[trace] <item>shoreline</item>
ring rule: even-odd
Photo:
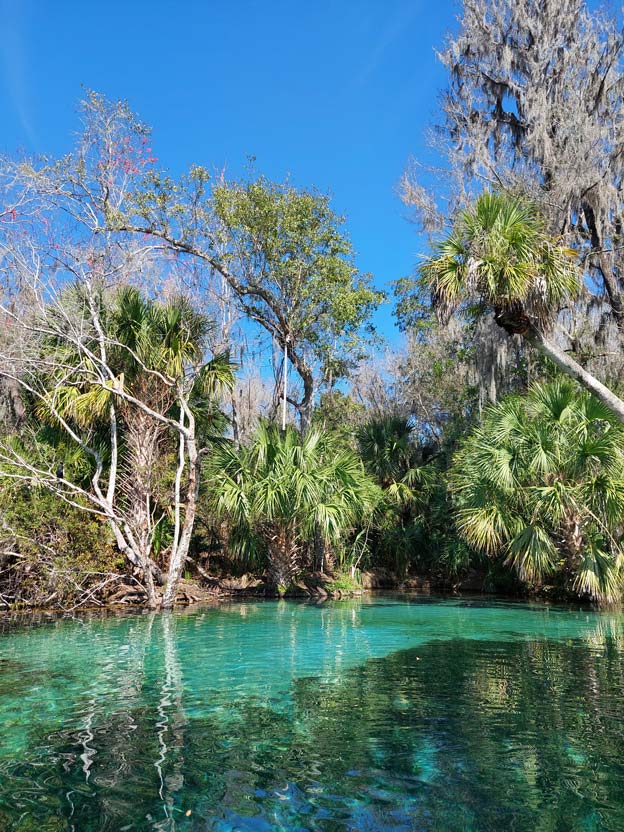
[[[177,603],[172,610],[165,610],[161,607],[152,610],[138,603],[87,605],[74,609],[32,607],[0,610],[0,635],[15,624],[23,623],[34,626],[61,620],[79,620],[97,618],[154,615],[199,611],[203,608],[218,608],[225,605],[236,604],[286,601],[321,606],[325,603],[386,596],[435,602],[455,600],[468,603],[491,602],[498,600],[507,604],[518,604],[566,611],[583,610],[595,612],[621,612],[621,605],[602,609],[588,602],[584,603],[570,599],[531,595],[507,594],[503,592],[488,592],[475,590],[453,591],[440,588],[421,590],[407,586],[388,588],[368,588],[348,593],[344,592],[317,596],[301,593],[291,593],[284,596],[254,591],[232,591],[228,593],[205,593],[202,598],[186,603]]]

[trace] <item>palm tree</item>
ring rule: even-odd
[[[382,489],[383,498],[379,503],[374,520],[373,537],[376,549],[391,561],[396,572],[402,576],[406,573],[415,548],[418,531],[415,521],[417,511],[424,506],[426,496],[432,483],[431,470],[423,464],[422,453],[415,441],[415,429],[408,419],[396,415],[372,420],[360,426],[356,432],[356,438],[365,468]]]
[[[384,490],[388,492],[394,501],[399,503],[413,499],[412,487],[417,484],[421,472],[418,448],[415,441],[415,428],[407,418],[390,416],[385,418],[374,419],[360,426],[356,432],[359,449],[366,468]]]
[[[434,252],[420,266],[421,283],[431,294],[432,300],[442,317],[446,318],[459,308],[472,311],[493,310],[495,322],[509,334],[518,334],[606,405],[620,421],[624,421],[624,402],[560,348],[548,336],[560,308],[575,298],[582,287],[581,273],[575,262],[576,252],[561,245],[547,233],[545,222],[534,203],[521,196],[485,192],[469,208],[460,212],[449,234],[435,245]]]
[[[533,386],[526,396],[510,396],[490,409],[454,459],[451,481],[457,508],[456,522],[460,535],[474,548],[493,557],[502,556],[523,581],[539,585],[550,576],[562,574],[572,592],[604,603],[620,599],[624,574],[621,540],[624,517],[624,428],[608,407],[566,379]]]
[[[53,411],[93,434],[101,421],[110,440],[107,456],[113,476],[109,476],[111,503],[123,512],[123,524],[115,523],[116,539],[134,563],[141,566],[150,607],[157,605],[153,575],[160,576],[153,560],[153,545],[164,523],[173,526],[167,582],[163,602],[166,607],[173,605],[193,529],[199,483],[199,461],[205,449],[198,447],[198,441],[206,439],[219,416],[214,400],[233,383],[232,366],[226,353],[206,361],[207,339],[212,324],[183,297],[174,297],[163,303],[150,300],[134,287],[122,287],[107,305],[101,297],[98,312],[102,337],[99,348],[104,351],[100,363],[111,379],[105,383],[95,380],[87,362],[76,360],[76,373],[63,384],[55,385],[51,397],[41,403],[40,414]],[[174,452],[168,455],[174,425],[177,429],[177,468],[170,478],[166,475]],[[161,487],[163,478],[174,491],[172,512]],[[83,302],[80,287],[68,295],[68,302]],[[72,356],[65,354],[65,366],[72,364]],[[119,415],[121,432],[117,441]],[[93,355],[98,343],[94,336]],[[114,472],[119,462],[119,477]]]
[[[173,415],[187,428],[192,420],[194,434],[200,426],[209,427],[218,410],[214,406],[216,396],[233,385],[232,365],[227,354],[219,354],[206,362],[207,338],[212,329],[211,321],[195,310],[187,298],[176,295],[164,303],[155,303],[144,298],[135,287],[125,287],[118,293],[111,318],[111,332],[120,344],[120,361],[125,370],[125,383],[136,398],[156,412]],[[128,475],[125,481],[127,493],[133,504],[136,534],[143,551],[151,555],[157,524],[165,521],[165,513],[154,523],[153,515],[155,482],[163,473],[157,465],[161,452],[160,446],[168,431],[167,425],[142,410],[122,402],[121,410],[126,428],[125,437]],[[185,465],[181,456],[175,486],[173,543],[170,552],[168,576],[163,603],[165,607],[173,605],[184,565],[192,531],[199,479],[194,460],[188,459],[184,524],[180,530],[181,515],[180,492]],[[179,435],[179,454],[188,453],[191,441]],[[190,406],[185,414],[183,398]]]
[[[259,542],[268,557],[269,581],[282,595],[302,568],[304,551],[319,533],[327,544],[338,543],[347,530],[361,517],[372,510],[378,497],[376,486],[366,474],[358,457],[332,434],[314,428],[302,436],[290,426],[283,432],[271,423],[261,423],[250,446],[237,449],[233,444],[224,443],[212,453],[207,474],[217,514],[230,519],[235,529],[237,539],[243,547]]]

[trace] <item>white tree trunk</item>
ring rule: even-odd
[[[567,375],[575,380],[604,404],[620,421],[624,423],[624,402],[603,384],[551,341],[540,331],[532,325],[523,337],[532,345],[551,360]]]
[[[197,448],[195,433],[195,419],[185,399],[181,396],[179,401],[182,412],[188,424],[185,438],[180,431],[180,442],[185,442],[189,468],[186,502],[184,504],[184,519],[180,530],[180,519],[179,508],[181,500],[179,492],[182,466],[178,467],[178,475],[176,479],[176,498],[178,505],[178,511],[176,515],[176,527],[174,533],[174,542],[171,553],[167,581],[163,601],[163,609],[170,609],[174,606],[183,569],[188,553],[195,521],[199,493],[201,460]],[[181,463],[183,453],[181,444]]]

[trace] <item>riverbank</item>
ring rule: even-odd
[[[357,573],[356,577],[346,573],[303,573],[280,595],[287,598],[306,598],[320,603],[329,599],[353,598],[364,594],[385,591],[412,593],[452,597],[465,594],[497,595],[519,599],[531,598],[548,601],[565,602],[571,600],[565,593],[553,592],[547,586],[539,592],[530,593],[516,582],[505,585],[493,578],[489,572],[472,569],[454,579],[438,575],[411,575],[401,578],[389,569],[381,567]],[[249,572],[237,576],[230,573],[210,574],[202,568],[200,574],[188,574],[181,580],[175,606],[181,608],[205,604],[215,604],[234,599],[257,599],[281,597],[276,588],[270,585],[266,575]],[[140,610],[146,608],[147,601],[145,592],[140,583],[120,574],[111,576],[73,604],[48,603],[40,604],[24,601],[0,606],[0,614],[22,613],[69,614],[84,610]],[[162,601],[164,586],[157,589],[157,601]]]

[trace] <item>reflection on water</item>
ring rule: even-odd
[[[624,829],[624,621],[621,615],[489,602],[434,601],[414,602],[385,599],[333,603],[322,607],[286,602],[241,604],[195,612],[52,623],[10,630],[0,637],[0,829],[9,832],[157,830],[257,830],[402,830],[512,830],[545,832]]]

